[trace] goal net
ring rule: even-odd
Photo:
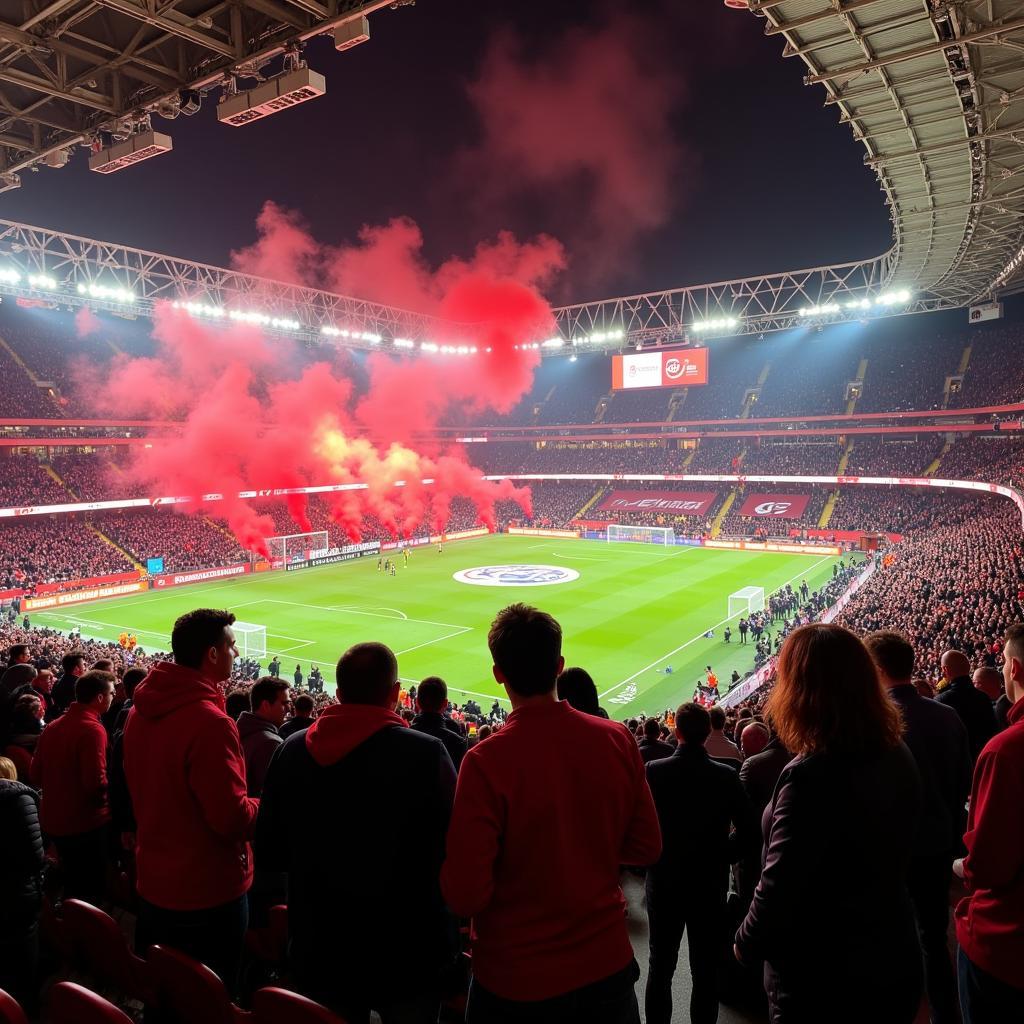
[[[266,636],[266,626],[258,624],[236,621],[232,627],[236,640],[236,646],[240,656],[248,658],[261,659],[267,655]]]
[[[326,554],[329,547],[329,539],[327,531],[312,532],[278,536],[268,538],[266,542],[271,561],[275,563],[279,562],[283,565],[304,561]]]
[[[674,532],[673,528],[623,525],[617,524],[608,524],[606,538],[608,542],[630,542],[669,545],[674,544]]]
[[[765,606],[765,593],[763,587],[747,586],[730,595],[728,599],[728,614],[730,618],[740,615],[744,615],[763,610]]]

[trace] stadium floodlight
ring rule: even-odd
[[[217,117],[220,122],[233,126],[241,126],[293,107],[326,94],[326,81],[324,76],[303,65],[293,70],[287,71],[249,90],[237,92],[223,96],[218,106]]]
[[[707,319],[693,324],[693,330],[698,333],[710,331],[730,330],[736,327],[739,323],[739,319],[732,316]]]
[[[891,305],[904,304],[910,301],[911,294],[909,290],[904,289],[896,291],[888,292],[878,296],[875,301],[877,305]]]
[[[244,323],[284,330],[302,330],[302,324],[298,321],[286,318],[272,317],[263,313],[252,311],[230,310],[227,315],[230,319]]]
[[[862,299],[850,301],[844,304],[847,310],[870,309],[871,307],[871,299],[863,298]]]
[[[190,301],[176,301],[172,303],[173,308],[182,309],[189,313],[190,315],[200,317],[221,318],[227,314],[223,307],[211,305],[203,303]]]
[[[437,353],[439,350],[439,346],[435,343],[426,341],[420,343],[420,349],[425,352],[432,353]]]
[[[29,276],[28,281],[30,288],[37,290],[55,290],[59,287],[56,280],[44,274],[35,274]]]
[[[15,285],[19,284],[21,280],[21,274],[17,271],[11,268],[0,268],[0,283]]]
[[[542,342],[542,347],[551,349],[563,347],[564,343],[563,339],[560,337],[551,337]]]
[[[337,27],[334,31],[334,41],[336,50],[343,52],[370,40],[370,31],[368,19],[364,14],[360,16]]]
[[[96,299],[128,305],[134,304],[136,297],[130,290],[118,287],[112,287],[92,282],[88,284],[79,283],[77,287],[78,293]]]
[[[392,341],[395,348],[408,349],[413,349],[416,343],[409,339],[403,338],[396,338]]]
[[[127,140],[95,151],[89,158],[90,170],[98,173],[107,174],[116,172],[148,159],[171,151],[173,147],[172,139],[168,135],[149,129],[132,134]]]
[[[799,313],[800,317],[828,316],[838,314],[842,310],[838,303],[832,302],[823,304],[800,308]]]

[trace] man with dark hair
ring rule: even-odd
[[[76,678],[76,701],[62,717],[45,728],[38,741],[32,763],[31,780],[42,791],[41,823],[44,833],[54,840],[64,874],[64,896],[96,904],[103,902],[106,886],[106,868],[109,843],[108,826],[110,819],[107,768],[107,735],[100,719],[113,700],[115,678],[112,674],[93,670]]]
[[[743,757],[737,745],[725,735],[726,715],[723,708],[717,705],[709,710],[710,734],[705,745],[707,754],[715,759],[736,762],[734,767],[738,769]]]
[[[645,995],[646,1024],[669,1024],[672,1018],[672,982],[683,933],[687,932],[692,985],[689,1020],[695,1024],[714,1024],[718,1017],[716,971],[726,929],[726,903],[730,865],[756,845],[756,826],[736,771],[711,759],[704,747],[711,732],[711,714],[694,702],[679,706],[674,722],[678,745],[671,757],[649,763],[646,770],[663,837],[663,855],[648,870],[646,885],[650,952],[649,971]]]
[[[569,667],[559,673],[556,683],[557,699],[566,701],[578,711],[606,719],[609,717],[606,711],[599,706],[599,699],[594,681],[587,671],[579,667]]]
[[[634,987],[639,972],[632,953],[618,878],[620,864],[646,865],[657,859],[662,849],[656,814],[635,740],[622,726],[577,711],[556,696],[556,678],[564,666],[561,627],[550,615],[520,603],[500,611],[488,634],[494,677],[506,690],[513,709],[503,728],[468,751],[461,770],[441,884],[453,912],[474,919],[473,980],[467,1010],[467,1022],[558,1021],[562,1024],[636,1024],[639,1014]],[[601,779],[601,800],[593,799],[596,778]]]
[[[374,1009],[385,1024],[426,1024],[437,1021],[439,1009],[438,976],[455,952],[453,923],[445,907],[438,882],[455,784],[455,770],[441,740],[411,728],[395,713],[400,687],[397,660],[389,648],[379,643],[360,643],[345,652],[336,666],[338,704],[327,707],[309,728],[289,738],[274,756],[264,785],[254,848],[260,869],[287,873],[292,980],[298,990],[333,1009],[352,1024],[364,1024]],[[398,969],[386,951],[416,950]],[[330,851],[331,869],[323,871],[322,851]]]
[[[174,624],[170,641],[175,662],[159,662],[137,687],[124,733],[124,768],[137,824],[136,839],[137,889],[140,896],[135,948],[144,953],[151,944],[167,944],[213,968],[231,990],[235,983],[248,916],[246,894],[252,882],[252,861],[249,843],[259,803],[246,795],[245,767],[237,727],[225,712],[222,685],[230,678],[237,651],[231,626],[236,617],[227,611],[200,608],[180,617]]]
[[[31,682],[31,689],[44,705],[44,722],[49,723],[56,717],[56,710],[52,696],[52,690],[54,682],[52,669],[47,668],[39,669],[37,674]]]
[[[237,721],[237,726],[245,760],[248,796],[260,797],[269,762],[283,741],[278,730],[284,723],[288,710],[288,686],[283,680],[270,676],[263,676],[250,689],[250,709],[241,713]]]
[[[934,698],[940,703],[952,708],[960,717],[967,731],[970,744],[972,763],[976,760],[982,748],[996,732],[996,724],[994,710],[986,695],[974,687],[971,677],[971,664],[966,655],[957,650],[947,650],[941,657],[941,672],[949,684]]]
[[[974,771],[967,830],[963,838],[968,855],[953,868],[964,880],[970,893],[956,907],[955,916],[958,951],[959,994],[965,1024],[995,1024],[1024,1020],[1024,926],[1024,816],[1021,812],[1024,792],[1024,623],[1009,627],[1003,648],[1005,692],[1011,703],[1007,728],[998,734],[983,748]]]
[[[61,657],[61,675],[52,691],[52,698],[58,714],[63,714],[75,699],[75,680],[86,672],[86,655],[84,651],[74,650]]]
[[[31,652],[28,644],[13,644],[9,651],[7,668],[17,664],[22,664],[30,662],[31,658]]]
[[[971,759],[967,732],[954,709],[919,695],[913,684],[914,649],[904,635],[886,630],[869,634],[864,641],[876,666],[881,681],[900,710],[905,724],[904,740],[914,758],[921,779],[924,803],[918,834],[907,876],[907,887],[913,905],[923,960],[932,1024],[958,1024],[956,983],[948,949],[949,895],[953,863],[965,825],[965,805],[971,786]]]
[[[661,727],[657,719],[649,718],[643,724],[643,738],[639,743],[639,751],[644,764],[671,756],[674,752],[674,748],[668,743],[661,739]]]
[[[452,760],[454,766],[457,772],[467,749],[468,741],[450,725],[450,719],[446,719],[444,713],[448,705],[448,690],[444,680],[436,676],[424,678],[417,689],[416,704],[418,712],[412,723],[412,729],[434,736],[442,742]]]
[[[282,724],[278,731],[282,740],[286,739],[296,732],[303,731],[312,724],[315,707],[315,702],[309,694],[299,694],[293,701],[293,716]]]

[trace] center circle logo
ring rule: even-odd
[[[677,379],[683,372],[683,365],[678,358],[673,357],[668,359],[665,365],[665,375],[671,379]]]
[[[453,574],[453,579],[459,582],[477,586],[502,587],[546,586],[565,583],[578,579],[580,574],[576,570],[547,565],[525,564],[508,564],[476,567],[459,571]]]

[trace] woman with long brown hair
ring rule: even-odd
[[[836,625],[813,624],[796,629],[782,646],[775,685],[765,709],[782,744],[796,755],[782,773],[763,820],[765,840],[764,868],[748,913],[736,936],[736,955],[745,964],[765,960],[765,982],[773,1024],[804,1022],[910,1024],[917,1011],[923,986],[920,954],[905,879],[921,806],[920,782],[912,756],[901,740],[901,715],[880,682],[868,651],[854,634]]]

